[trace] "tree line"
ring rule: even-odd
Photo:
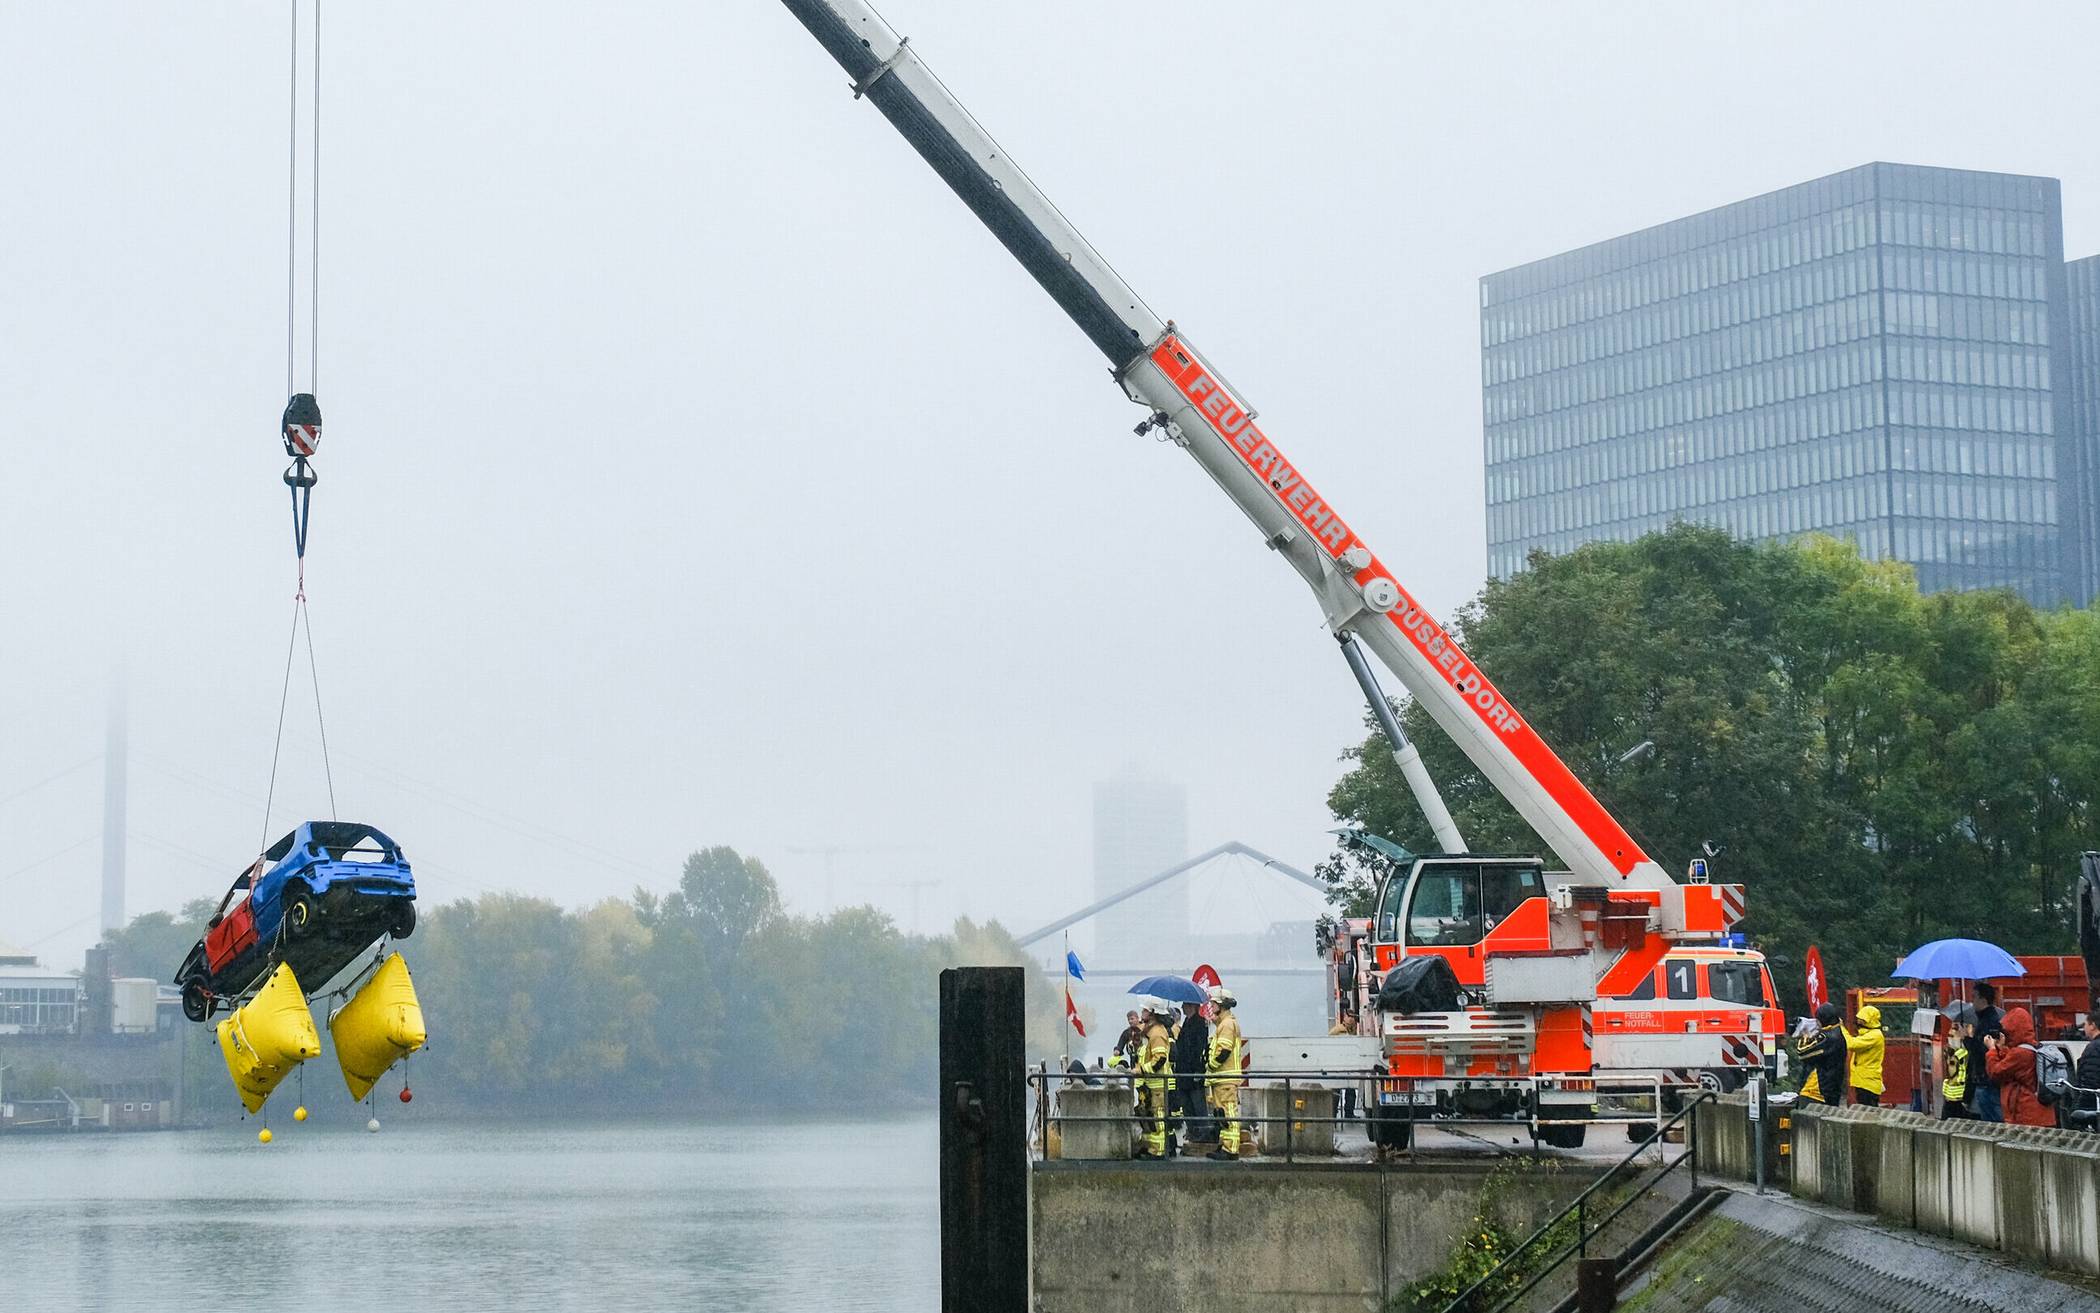
[[[413,1086],[439,1095],[443,1105],[542,1106],[567,1113],[853,1106],[925,1100],[936,1078],[936,976],[951,965],[1014,965],[1028,969],[1028,1046],[1032,1059],[1057,1053],[1064,1022],[1056,981],[997,924],[958,919],[946,935],[906,934],[882,911],[864,905],[808,917],[784,909],[775,879],[760,860],[719,845],[693,853],[669,891],[643,890],[576,909],[524,895],[493,893],[425,908],[412,938],[398,945],[410,966],[431,1036],[428,1047],[409,1061]],[[166,977],[202,931],[213,902],[141,916],[109,939],[116,974]],[[237,1113],[208,1027],[189,1027],[184,1081],[193,1102],[209,1113]],[[331,1055],[307,1063],[335,1094]],[[326,1011],[316,998],[314,1019],[326,1036]]]
[[[1900,953],[1937,937],[1987,938],[2016,953],[2075,953],[2073,910],[2078,853],[2100,845],[2100,620],[2091,611],[2038,609],[2008,590],[1921,595],[1907,565],[1865,561],[1847,544],[1817,536],[1790,544],[1744,545],[1711,528],[1680,525],[1630,543],[1595,543],[1559,557],[1535,554],[1524,574],[1491,583],[1450,625],[1459,642],[1654,858],[1679,871],[1705,840],[1725,846],[1713,879],[1747,886],[1747,934],[1770,955],[1784,998],[1800,1005],[1804,948],[1817,943],[1838,986],[1885,983]],[[1472,849],[1541,853],[1540,840],[1415,704],[1402,716]],[[1376,732],[1345,754],[1353,763],[1329,795],[1333,815],[1421,852],[1435,849],[1429,828]],[[1343,914],[1366,915],[1379,859],[1343,849],[1322,865]]]

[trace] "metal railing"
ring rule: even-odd
[[[1476,1295],[1485,1290],[1491,1293],[1503,1274],[1523,1270],[1514,1266],[1572,1216],[1575,1221],[1575,1237],[1565,1248],[1540,1265],[1518,1288],[1489,1307],[1489,1313],[1508,1310],[1571,1257],[1587,1257],[1590,1240],[1605,1229],[1637,1201],[1650,1193],[1681,1164],[1688,1164],[1692,1193],[1699,1190],[1696,1145],[1697,1110],[1717,1097],[1711,1092],[1703,1091],[1689,1098],[1677,1113],[1655,1127],[1652,1133],[1577,1197],[1518,1245],[1498,1264],[1443,1307],[1442,1313],[1471,1313]],[[1612,1206],[1594,1225],[1590,1224],[1591,1199],[1629,1168],[1635,1165],[1652,1145],[1659,1149],[1667,1132],[1681,1122],[1689,1122],[1684,1152],[1662,1164],[1655,1174]]]
[[[1333,1126],[1337,1145],[1342,1127],[1354,1125],[1367,1131],[1380,1119],[1379,1088],[1396,1080],[1384,1070],[1297,1068],[1287,1071],[1246,1070],[1239,1074],[1242,1087],[1241,1110],[1230,1119],[1244,1127],[1260,1127],[1261,1157],[1275,1156],[1278,1147],[1285,1162],[1296,1160],[1300,1127]],[[1065,1113],[1055,1105],[1054,1095],[1060,1089],[1122,1086],[1128,1091],[1134,1106],[1141,1082],[1163,1079],[1124,1068],[1090,1069],[1082,1073],[1043,1068],[1026,1072],[1034,1106],[1029,1133],[1031,1151],[1038,1160],[1049,1158],[1049,1136],[1052,1126],[1111,1122],[1141,1128],[1152,1119],[1134,1111],[1097,1115]],[[1662,1090],[1655,1084],[1652,1112],[1601,1113],[1583,1118],[1559,1117],[1551,1104],[1536,1108],[1531,1116],[1421,1113],[1405,1117],[1384,1116],[1383,1120],[1404,1122],[1413,1130],[1475,1126],[1526,1127],[1535,1150],[1544,1142],[1540,1131],[1572,1125],[1653,1125],[1662,1117]],[[1266,1090],[1281,1089],[1287,1105],[1285,1116],[1248,1111],[1245,1088],[1250,1081],[1262,1081]],[[1336,1116],[1324,1117],[1298,1112],[1296,1092],[1315,1089],[1336,1095]],[[1359,1110],[1356,1116],[1341,1116],[1344,1092],[1357,1091]],[[1209,1076],[1169,1073],[1164,1079],[1209,1087]],[[1169,1107],[1169,1133],[1184,1133],[1187,1119]],[[1266,1129],[1277,1122],[1283,1125],[1281,1146],[1274,1144]],[[1194,1120],[1213,1123],[1222,1119],[1207,1111]],[[1411,1134],[1397,1148],[1409,1150],[1414,1142]],[[1661,1127],[1639,1149],[1658,1141]],[[1633,1093],[1630,1084],[1617,1095]]]

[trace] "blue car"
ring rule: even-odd
[[[415,928],[415,885],[410,867],[396,842],[374,827],[353,822],[308,821],[277,842],[237,878],[174,977],[188,1019],[205,1022],[224,1000],[239,1000],[281,962],[289,964],[303,987],[310,990],[324,985],[382,937],[407,938]]]

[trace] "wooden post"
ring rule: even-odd
[[[939,986],[940,1199],[942,1250],[942,1307],[945,1313],[1025,1313],[1028,1304],[1027,1151],[1024,1031],[1024,969],[1015,967],[944,969]]]
[[[1578,1260],[1576,1310],[1580,1313],[1609,1313],[1617,1304],[1617,1261],[1614,1257],[1584,1258]]]

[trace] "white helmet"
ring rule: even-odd
[[[1148,1012],[1160,1017],[1171,1020],[1180,1014],[1178,1004],[1163,998],[1154,997],[1148,999],[1145,1006]]]
[[[1222,985],[1209,987],[1208,996],[1213,1004],[1219,1007],[1228,1009],[1236,1007],[1237,1003],[1236,996],[1227,988]]]

